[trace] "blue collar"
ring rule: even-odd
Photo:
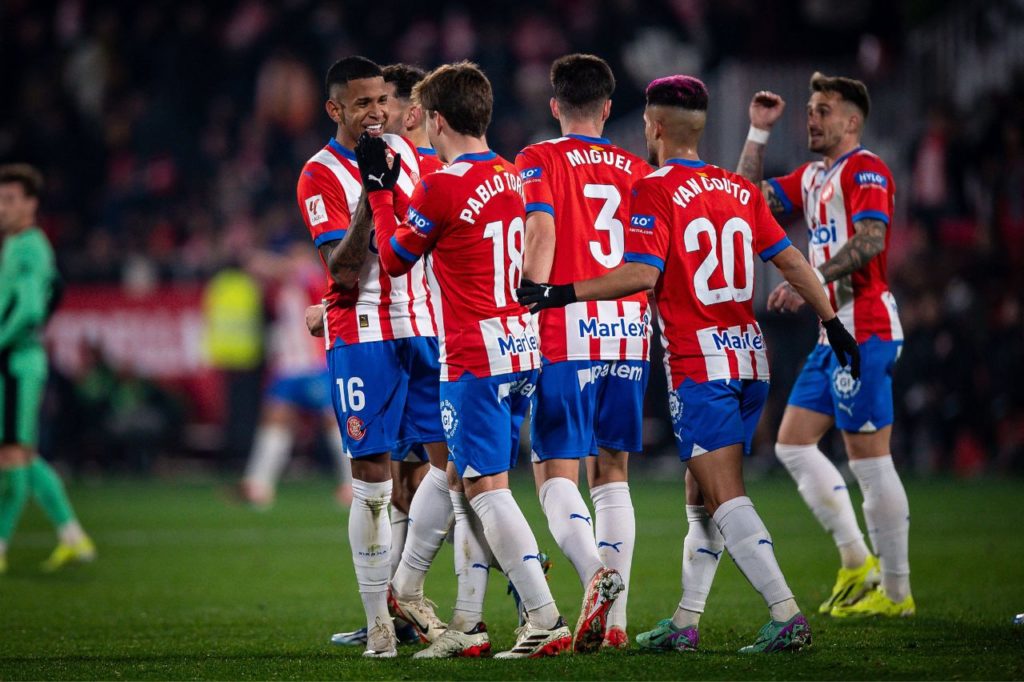
[[[565,135],[567,137],[590,143],[611,145],[611,141],[602,137],[594,137],[577,134],[570,134]]]
[[[700,168],[706,166],[706,162],[699,160],[693,160],[676,158],[666,160],[666,164],[678,165],[693,168]]]
[[[489,150],[484,152],[462,154],[453,160],[453,163],[464,161],[474,162],[479,161],[487,161],[496,158],[497,154],[493,151]]]
[[[428,147],[416,147],[417,151],[421,154],[425,156],[436,156],[437,154],[436,150],[432,148]]]
[[[333,137],[329,141],[329,146],[335,151],[350,160],[354,161],[357,160],[353,151],[345,147]]]
[[[839,167],[841,163],[854,154],[864,149],[863,145],[858,145],[857,147],[837,158],[827,170],[825,174],[826,178],[832,175],[835,169]]]

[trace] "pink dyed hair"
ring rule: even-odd
[[[686,75],[674,75],[656,79],[649,84],[645,92],[648,105],[654,105],[673,106],[691,110],[706,111],[709,97],[707,88],[701,80],[695,77]]]

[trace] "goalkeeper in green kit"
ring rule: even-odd
[[[39,425],[39,412],[47,375],[47,358],[40,338],[42,328],[55,304],[59,281],[51,245],[35,223],[43,177],[37,170],[25,164],[0,165],[0,237],[3,241],[0,251],[0,575],[7,569],[6,551],[17,522],[30,495],[38,502],[58,531],[59,545],[41,567],[46,571],[55,571],[67,563],[92,561],[96,555],[95,547],[78,523],[58,474],[36,453]]]

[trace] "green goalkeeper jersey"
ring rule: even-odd
[[[0,258],[0,353],[11,353],[15,354],[32,349],[42,350],[41,330],[49,314],[58,281],[53,250],[47,238],[39,228],[33,227],[4,238]]]

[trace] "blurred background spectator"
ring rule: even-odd
[[[768,87],[785,95],[790,107],[769,148],[767,174],[786,172],[807,157],[802,112],[808,76],[816,69],[865,79],[876,102],[866,142],[893,166],[899,191],[890,272],[908,338],[897,378],[896,455],[919,472],[1024,470],[1024,267],[1024,4],[1019,0],[890,3],[882,0],[766,0],[755,5],[735,0],[535,0],[511,4],[400,2],[358,5],[320,0],[231,0],[223,3],[6,0],[0,7],[0,161],[34,162],[47,176],[43,225],[55,246],[70,294],[48,330],[58,377],[50,404],[50,455],[138,469],[160,453],[221,453],[240,458],[248,446],[245,428],[254,426],[265,327],[258,282],[243,271],[249,254],[305,237],[293,196],[297,171],[334,131],[323,112],[322,74],[338,57],[359,52],[384,63],[401,60],[427,66],[467,57],[480,63],[494,83],[497,106],[488,139],[498,152],[510,158],[525,144],[558,133],[548,113],[548,65],[568,51],[591,51],[609,60],[619,80],[608,136],[642,154],[642,88],[652,78],[674,72],[696,72],[710,84],[714,114],[702,155],[713,163],[733,167],[746,129],[746,104],[752,91]],[[770,276],[758,300],[774,356],[775,384],[759,442],[770,445],[789,383],[814,337],[812,319],[771,317],[762,310]],[[209,350],[224,318],[201,302],[228,280],[248,290],[234,359]],[[650,400],[652,451],[672,436],[663,423],[662,379],[656,371]]]

